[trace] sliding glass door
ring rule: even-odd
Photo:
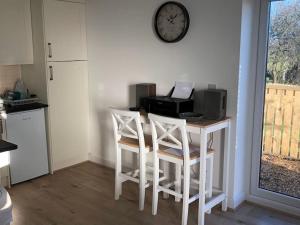
[[[251,188],[251,192],[256,196],[287,205],[296,209],[300,208],[300,0],[287,0],[283,1],[262,1],[261,9],[257,75],[254,131],[253,146],[253,154]]]

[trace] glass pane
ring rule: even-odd
[[[300,198],[300,0],[287,0],[285,1],[275,1],[271,2],[268,48],[265,95],[265,97],[262,148],[259,188],[298,198]]]

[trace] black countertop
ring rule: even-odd
[[[14,144],[1,140],[0,141],[0,153],[3,152],[15,150],[19,147],[18,146]]]
[[[3,109],[7,114],[12,113],[24,111],[34,110],[37,109],[44,108],[48,107],[48,105],[41,103],[37,103],[38,102],[34,103],[21,105],[11,106],[4,106],[4,109]]]

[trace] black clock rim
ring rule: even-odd
[[[185,6],[182,4],[178,2],[174,1],[169,1],[164,3],[158,8],[158,9],[155,16],[155,23],[154,25],[156,33],[161,40],[167,43],[174,43],[179,41],[183,39],[187,33],[187,32],[189,28],[190,21],[189,14]],[[157,22],[159,13],[162,8],[169,4],[173,4],[179,7],[183,10],[184,16],[186,17],[186,21],[185,25],[184,30],[176,39],[172,40],[167,40],[163,38],[160,34],[158,30]]]

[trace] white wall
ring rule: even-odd
[[[233,118],[232,141],[232,156],[230,166],[231,181],[230,186],[230,204],[233,205],[233,198],[234,186],[233,179],[235,172],[235,144],[238,84],[241,16],[242,0],[230,0],[226,1],[216,0],[182,1],[189,11],[191,22],[189,31],[183,40],[175,44],[166,44],[157,39],[152,29],[153,16],[156,10],[164,1],[160,0],[150,0],[146,1],[136,0],[87,0],[87,19],[90,99],[91,119],[91,139],[90,160],[113,165],[114,159],[114,151],[111,121],[108,111],[108,107],[126,107],[135,105],[133,92],[129,90],[130,85],[142,82],[156,82],[158,94],[166,94],[170,89],[176,80],[188,80],[196,82],[196,89],[204,89],[209,84],[215,84],[220,88],[228,89],[228,103],[227,114]]]

